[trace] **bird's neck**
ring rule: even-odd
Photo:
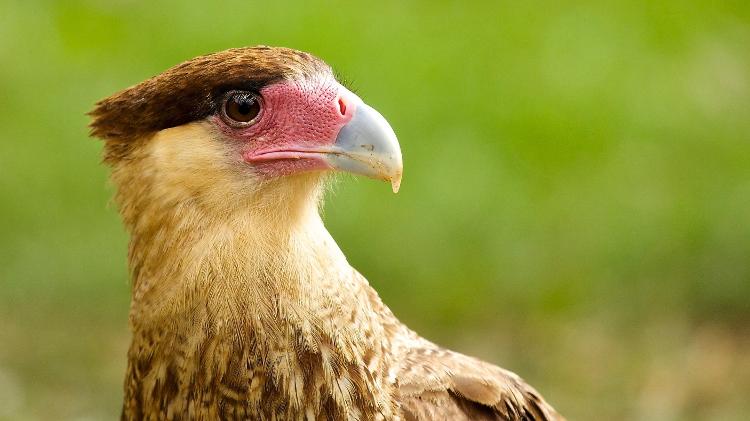
[[[132,232],[129,260],[133,278],[132,317],[134,323],[157,322],[190,312],[198,305],[207,305],[213,316],[224,319],[224,323],[245,323],[246,319],[270,316],[278,322],[278,307],[315,315],[317,307],[335,297],[345,298],[340,302],[348,304],[351,291],[344,287],[353,270],[323,224],[315,204],[301,203],[270,212],[256,208],[235,211],[221,216],[204,214],[197,206],[178,206],[147,217],[149,223],[136,223]],[[276,313],[270,315],[262,314],[271,310]]]
[[[149,221],[136,221],[132,224],[130,258],[133,281],[131,324],[134,336],[130,352],[129,383],[144,385],[137,377],[145,369],[137,365],[146,360],[149,372],[176,370],[179,382],[204,382],[202,387],[210,392],[217,372],[228,373],[221,379],[247,400],[263,399],[258,411],[274,408],[266,403],[275,400],[301,414],[311,406],[335,415],[347,414],[360,402],[375,402],[373,406],[356,410],[388,413],[393,407],[392,381],[386,369],[389,365],[387,325],[381,318],[388,312],[367,282],[352,269],[324,226],[315,205],[305,204],[278,212],[235,212],[222,219],[205,217],[196,207],[176,207]],[[251,389],[254,382],[261,382],[260,389]],[[135,394],[144,393],[140,385]]]

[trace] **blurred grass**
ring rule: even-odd
[[[125,260],[127,239],[109,199],[106,170],[99,163],[100,144],[87,138],[85,113],[96,100],[196,55],[237,46],[257,44],[283,45],[314,52],[355,83],[358,93],[390,119],[404,150],[406,174],[400,195],[390,196],[386,186],[366,180],[344,179],[326,205],[326,222],[353,265],[361,270],[405,323],[438,342],[491,360],[522,374],[572,420],[745,420],[750,412],[750,127],[750,3],[736,1],[495,2],[308,2],[282,3],[226,1],[218,3],[109,1],[28,2],[1,0],[0,5],[0,367],[0,419],[111,419],[118,416],[127,334],[128,287]]]

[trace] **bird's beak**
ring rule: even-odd
[[[380,113],[363,102],[359,97],[347,91],[346,95],[350,106],[354,107],[352,119],[340,129],[335,142],[332,146],[330,152],[325,155],[325,161],[334,169],[384,180],[390,182],[394,193],[399,191],[403,170],[402,157],[400,147],[396,136],[392,128]]]

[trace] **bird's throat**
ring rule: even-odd
[[[207,218],[194,209],[176,209],[159,224],[157,231],[133,232],[131,250],[141,250],[139,254],[131,253],[130,262],[133,273],[133,317],[142,320],[168,318],[184,315],[198,305],[206,305],[214,316],[229,322],[243,323],[244,318],[257,319],[265,311],[281,304],[283,308],[299,307],[309,314],[318,303],[347,292],[335,286],[352,271],[341,252],[325,228],[315,208],[304,210],[297,210],[293,218],[272,213],[236,212],[223,220]]]

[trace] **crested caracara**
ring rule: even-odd
[[[388,180],[397,191],[402,175],[402,158],[396,136],[384,118],[336,80],[329,65],[309,54],[287,48],[258,47],[234,49],[195,58],[98,102],[92,112],[91,134],[104,140],[104,161],[110,166],[119,210],[131,238],[128,258],[132,279],[131,336],[124,389],[123,419],[392,420],[553,420],[562,418],[519,376],[493,365],[442,348],[417,335],[398,320],[360,274],[351,267],[321,221],[319,210],[326,173],[342,171]]]

